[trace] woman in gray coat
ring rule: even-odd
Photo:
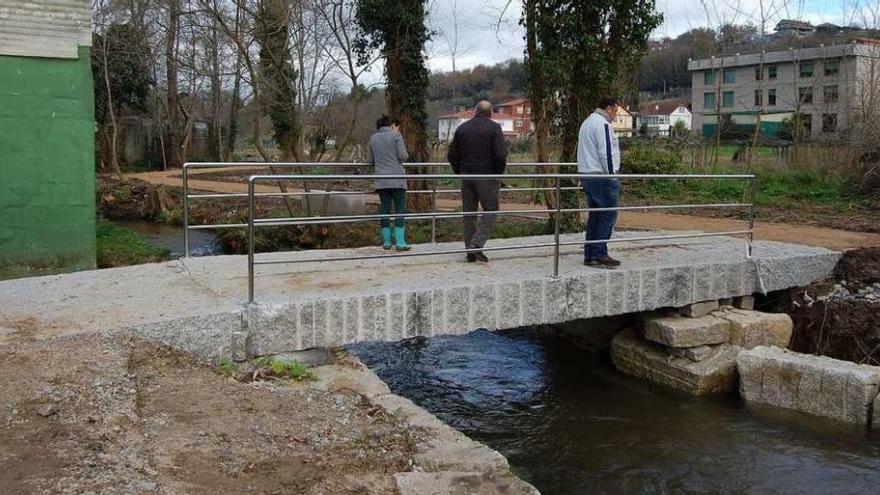
[[[384,115],[376,121],[377,132],[372,135],[368,144],[368,161],[373,166],[375,175],[401,175],[405,174],[402,164],[409,157],[402,137],[398,130],[400,126]],[[384,179],[378,178],[375,182],[375,189],[380,198],[380,214],[391,215],[392,202],[396,215],[402,215],[406,213],[406,188],[407,184],[405,179]],[[395,219],[394,234],[394,248],[399,251],[406,251],[410,249],[405,240],[405,219],[400,216]],[[383,249],[392,249],[391,218],[382,218],[381,223],[381,236]]]

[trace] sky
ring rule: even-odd
[[[455,68],[462,69],[484,64],[489,65],[510,59],[522,57],[524,46],[522,29],[518,24],[521,0],[432,0],[430,5],[429,24],[436,34],[428,50],[428,66],[433,71],[448,71],[452,69],[453,51],[457,51]],[[806,20],[816,24],[827,22],[839,24],[864,24],[860,12],[867,12],[865,1],[878,7],[880,0],[656,0],[657,9],[664,14],[664,22],[653,34],[654,38],[674,37],[692,28],[719,25],[726,22],[761,24],[761,5],[766,13],[766,30],[771,31],[779,19],[790,18]],[[453,50],[455,28],[458,24],[458,49]],[[707,18],[707,9],[713,14]]]

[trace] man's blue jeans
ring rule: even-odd
[[[588,208],[606,208],[618,206],[619,190],[619,182],[614,179],[581,179],[581,185],[587,197]],[[589,212],[586,227],[586,233],[585,237],[587,241],[596,240],[610,240],[617,217],[617,211],[602,211],[600,212]],[[584,255],[586,260],[597,259],[608,255],[607,243],[585,244]]]

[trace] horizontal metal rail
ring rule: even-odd
[[[436,190],[432,198],[432,208],[430,213],[394,214],[374,214],[320,217],[256,218],[255,200],[260,197],[256,190],[257,183],[265,181],[292,181],[313,179],[313,175],[251,175],[248,180],[248,301],[254,303],[254,286],[255,266],[259,265],[376,259],[458,254],[482,251],[500,251],[524,249],[554,248],[554,261],[553,277],[559,277],[560,246],[624,242],[636,242],[738,235],[747,235],[747,256],[751,258],[754,229],[754,205],[757,187],[756,178],[753,174],[698,174],[694,175],[678,174],[539,174],[533,173],[497,175],[488,174],[472,175],[429,174],[407,175],[324,175],[319,177],[325,181],[347,181],[355,179],[373,180],[377,178],[393,179],[448,180],[468,180],[541,179],[555,181],[555,188],[540,188],[544,190],[554,189],[557,193],[555,209],[505,210],[477,212],[451,212],[437,213],[436,208]],[[374,255],[368,254],[316,259],[290,259],[256,260],[254,247],[255,229],[259,227],[293,225],[333,224],[353,222],[372,221],[389,218],[403,218],[411,220],[432,220],[432,238],[436,219],[461,218],[485,214],[492,215],[554,214],[554,242],[475,248],[435,250]],[[668,180],[719,179],[748,180],[751,186],[752,203],[729,203],[682,205],[656,205],[591,208],[561,208],[562,179],[577,179],[583,181],[604,179],[627,180]],[[749,208],[749,229],[722,232],[696,233],[609,239],[605,240],[560,241],[559,217],[565,213],[583,213],[615,211],[689,209],[696,208]],[[574,186],[566,189],[579,189]]]

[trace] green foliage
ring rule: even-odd
[[[114,24],[109,26],[104,34],[93,33],[93,45],[91,63],[94,80],[95,106],[95,118],[100,126],[109,123],[109,106],[111,97],[116,113],[124,107],[133,112],[144,113],[147,109],[147,101],[153,81],[150,76],[150,49],[144,32],[129,24]],[[105,76],[105,60],[110,92],[107,91],[108,82]]]
[[[232,376],[239,371],[239,366],[228,357],[224,357],[219,360],[217,368],[220,374],[226,376]]]
[[[298,157],[298,143],[301,132],[300,125],[296,116],[296,73],[292,65],[289,39],[288,18],[289,14],[287,2],[283,0],[267,0],[259,2],[260,10],[260,20],[257,24],[256,36],[260,46],[259,55],[260,87],[266,112],[273,125],[273,135],[281,150],[283,160]]]
[[[169,210],[163,210],[160,212],[157,220],[162,223],[173,225],[183,225],[183,210],[180,208],[174,208]]]
[[[256,362],[257,365],[267,369],[271,376],[290,379],[297,381],[310,380],[315,380],[316,378],[309,368],[294,360],[284,360],[276,358],[261,357]]]
[[[100,219],[97,224],[96,230],[97,268],[106,268],[158,262],[170,259],[170,252],[165,249],[158,248],[144,241],[133,232],[123,228],[117,227],[110,223]]]
[[[366,63],[376,50],[380,50],[385,60],[385,75],[387,80],[386,95],[387,109],[390,116],[400,120],[402,133],[405,137],[410,156],[416,161],[428,161],[426,96],[428,84],[428,70],[425,64],[425,45],[432,36],[425,24],[427,0],[358,0],[356,21],[359,31],[355,45],[361,63]]]
[[[681,162],[682,158],[681,153],[675,150],[655,145],[637,144],[623,151],[621,159],[621,168],[623,173],[642,174],[668,174],[676,172]]]

